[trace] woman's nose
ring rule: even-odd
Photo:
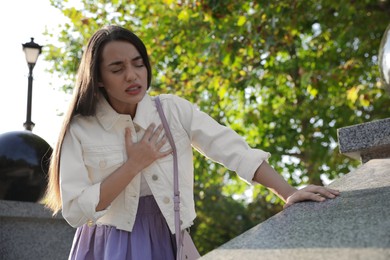
[[[136,72],[135,74],[134,70],[130,69],[127,69],[126,76],[126,81],[131,82],[135,81],[137,76],[136,77]]]

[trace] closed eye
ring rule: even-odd
[[[138,59],[133,60],[133,63],[135,67],[143,67],[145,66],[143,61],[141,57],[136,58]]]
[[[122,68],[118,69],[111,70],[112,73],[118,73],[122,71]]]

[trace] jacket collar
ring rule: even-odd
[[[138,103],[135,118],[132,120],[134,125],[135,124],[144,129],[145,129],[153,122],[154,116],[157,112],[156,105],[155,107],[154,99],[146,93],[142,100]],[[96,110],[96,116],[98,120],[105,130],[110,130],[116,123],[120,118],[125,116],[131,119],[129,115],[120,114],[115,111],[108,102],[104,96],[100,94],[99,99]]]

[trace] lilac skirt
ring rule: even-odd
[[[165,219],[162,214],[153,196],[141,197],[135,222],[132,232],[123,231],[111,226],[94,226],[90,227],[86,225],[77,228],[70,253],[69,259],[114,260],[175,260],[176,246],[175,236],[171,234]]]

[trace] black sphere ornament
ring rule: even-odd
[[[37,202],[41,199],[46,189],[47,183],[47,176],[52,149],[45,140],[29,131],[14,131],[0,134],[0,199],[18,201]]]

